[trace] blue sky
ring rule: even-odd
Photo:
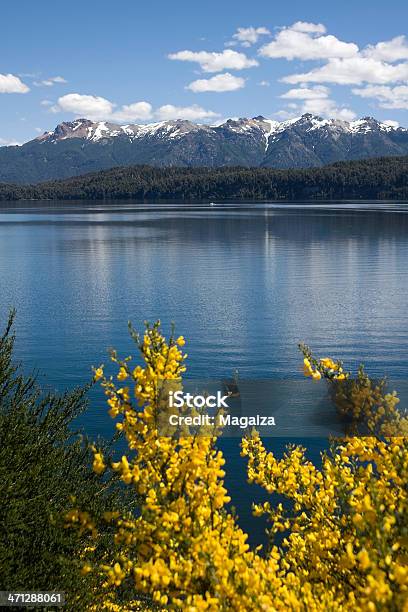
[[[229,117],[262,115],[281,120],[307,112],[350,120],[369,114],[408,127],[408,40],[404,37],[408,16],[408,3],[401,0],[361,0],[348,4],[323,1],[295,2],[208,0],[204,3],[155,1],[151,2],[88,0],[66,2],[21,0],[3,0],[2,5],[2,34],[0,38],[0,145],[29,140],[60,122],[80,116],[123,123],[141,123],[181,117],[203,122],[215,123]]]

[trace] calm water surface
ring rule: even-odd
[[[363,360],[373,374],[392,373],[393,378],[408,378],[408,317],[407,298],[408,276],[408,205],[403,203],[257,204],[199,206],[123,203],[38,203],[0,204],[0,321],[4,321],[11,306],[17,307],[17,354],[28,370],[37,368],[46,384],[61,390],[89,380],[91,365],[106,360],[106,348],[115,345],[124,356],[133,350],[127,334],[127,320],[140,329],[144,321],[160,318],[166,331],[174,320],[178,331],[186,336],[189,356],[188,372],[191,377],[210,378],[229,376],[236,367],[245,378],[300,378],[298,342],[304,340],[319,353],[342,358],[353,368]],[[244,522],[249,520],[249,494],[243,483],[236,441],[229,441],[227,452],[230,466],[229,485]],[[85,427],[91,435],[110,433],[111,423],[98,397],[85,418]],[[309,444],[313,456],[321,446],[316,439]]]

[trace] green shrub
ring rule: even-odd
[[[89,602],[97,602],[100,583],[98,576],[80,574],[80,560],[85,549],[91,549],[96,560],[110,559],[103,542],[108,533],[98,532],[97,538],[88,531],[81,533],[76,530],[64,528],[64,517],[75,496],[78,504],[88,508],[97,515],[108,509],[114,510],[123,500],[123,492],[118,481],[105,486],[89,467],[92,462],[92,452],[86,439],[72,430],[73,421],[87,408],[86,389],[78,389],[62,395],[43,394],[32,377],[25,377],[13,360],[14,335],[12,331],[14,312],[10,316],[5,332],[0,338],[0,590],[64,591],[68,600],[67,609],[85,609]]]

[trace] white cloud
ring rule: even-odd
[[[336,58],[331,60],[323,66],[312,70],[310,72],[291,75],[283,78],[281,81],[292,84],[314,82],[321,83],[325,82],[346,85],[350,84],[355,85],[359,85],[365,82],[383,84],[401,81],[408,79],[408,63],[402,63],[395,65],[388,64],[374,59],[360,56],[342,59]]]
[[[336,102],[329,97],[330,91],[327,87],[318,86],[308,88],[302,87],[290,90],[282,95],[280,98],[292,100],[303,100],[300,110],[300,114],[309,113],[330,118],[336,118],[348,121],[353,120],[356,116],[354,112],[350,109],[342,107],[337,107]],[[289,104],[290,108],[299,108],[293,104]]]
[[[152,119],[152,107],[150,103],[142,101],[123,106],[115,111],[116,104],[102,97],[73,93],[62,96],[58,99],[58,103],[50,109],[53,112],[67,112],[94,120],[107,120],[123,122],[132,121]]]
[[[219,116],[218,113],[205,109],[195,104],[190,106],[182,107],[175,106],[170,104],[164,105],[155,110],[149,102],[142,101],[133,103],[116,108],[116,104],[102,97],[72,93],[59,98],[57,104],[51,107],[50,111],[55,113],[60,112],[64,112],[71,113],[78,117],[82,117],[97,121],[109,121],[121,123],[144,121],[152,119],[167,120],[182,118],[194,121],[211,119]]]
[[[244,87],[245,83],[245,79],[231,75],[230,73],[224,73],[210,78],[211,79],[202,79],[196,80],[190,83],[187,88],[196,93],[200,92],[221,92],[234,91]]]
[[[263,80],[258,83],[258,85],[262,87],[268,87],[270,86],[270,82],[266,80]]]
[[[380,42],[375,45],[369,45],[363,50],[362,55],[371,58],[382,61],[393,62],[400,60],[408,59],[408,43],[404,35],[395,37],[388,41]]]
[[[323,34],[326,32],[326,28],[322,23],[316,24],[308,22],[298,21],[291,26],[291,29],[296,31],[308,33],[318,33]]]
[[[273,117],[277,120],[286,120],[295,118],[297,115],[296,113],[287,111],[288,110],[281,110],[274,113]]]
[[[313,99],[323,99],[328,98],[329,94],[329,88],[322,86],[318,85],[310,88],[304,87],[291,89],[279,97],[286,99],[298,99],[302,100]]]
[[[250,27],[246,28],[240,27],[233,36],[233,39],[237,41],[245,46],[249,47],[257,42],[261,36],[269,35],[270,31],[265,27],[257,27],[259,28]]]
[[[350,121],[356,118],[356,114],[350,109],[337,106],[335,101],[329,98],[316,98],[314,99],[305,99],[301,109],[302,114],[309,113],[327,118],[334,118],[346,121]]]
[[[52,112],[68,112],[83,117],[96,120],[106,119],[112,116],[114,109],[114,104],[108,100],[102,97],[90,95],[84,95],[76,93],[72,93],[60,97],[56,106],[51,107]]]
[[[40,81],[34,81],[33,84],[38,87],[42,86],[46,86],[50,87],[54,85],[55,84],[67,83],[67,80],[60,76],[54,76],[56,77],[51,77],[44,79]]]
[[[22,93],[22,94],[26,93],[30,90],[28,86],[20,80],[20,78],[14,75],[9,73],[10,74],[0,74],[0,93]]]
[[[402,85],[393,87],[385,86],[367,86],[361,89],[353,89],[352,91],[354,94],[363,98],[373,98],[377,100],[381,108],[394,109],[404,109],[408,110],[408,85]]]
[[[213,111],[209,111],[197,105],[195,105],[184,107],[179,107],[169,104],[162,106],[156,110],[155,115],[159,120],[185,119],[193,121],[210,119],[218,117],[220,116]]]
[[[356,44],[343,42],[331,35],[322,35],[325,31],[323,24],[312,24],[305,22],[298,22],[279,31],[274,40],[261,48],[259,53],[265,57],[310,60],[327,60],[325,64],[307,72],[289,75],[280,80],[292,84],[323,83],[334,83],[342,85],[361,85],[365,83],[382,85],[403,82],[408,80],[408,63],[401,60],[408,60],[408,40],[403,36],[398,36],[388,41],[379,42],[375,45],[369,45],[360,51]]]
[[[143,101],[138,102],[123,106],[118,110],[112,113],[110,118],[114,121],[118,121],[129,122],[140,120],[147,120],[152,118],[152,106],[150,103]]]
[[[394,120],[384,120],[381,122],[385,125],[386,125],[395,129],[399,127],[399,122]]]
[[[18,73],[18,76],[22,78],[28,78],[32,79],[37,78],[41,75],[39,73],[35,73],[31,72],[23,73],[19,72],[21,73]]]
[[[2,138],[0,138],[0,147],[5,146],[21,146],[21,143],[16,141]]]
[[[284,58],[288,60],[298,59],[305,60],[314,60],[336,58],[346,58],[355,56],[358,52],[358,46],[353,43],[348,43],[341,41],[332,35],[317,35],[325,27],[320,24],[308,24],[304,22],[298,22],[291,26],[280,30],[273,41],[261,47],[259,51],[260,55],[269,58]]]
[[[338,109],[335,111],[333,116],[344,121],[352,121],[356,119],[357,117],[356,113],[350,109],[344,108],[340,108],[342,109]]]
[[[259,65],[257,61],[249,58],[243,53],[228,49],[222,52],[208,52],[204,51],[196,52],[186,50],[175,53],[169,54],[169,59],[183,61],[194,62],[198,63],[204,72],[220,72],[225,69],[236,70],[241,70]]]
[[[48,100],[49,99],[45,99],[40,102],[41,107],[42,106],[51,106],[53,104],[52,101]]]

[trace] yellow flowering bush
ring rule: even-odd
[[[325,378],[330,384],[331,397],[338,413],[349,418],[348,433],[353,435],[362,434],[379,434],[385,436],[408,436],[408,420],[406,410],[398,410],[399,399],[395,391],[387,392],[387,379],[372,380],[367,374],[361,364],[356,375],[353,379],[350,372],[344,372],[342,361],[335,361],[330,358],[314,359],[310,348],[301,343],[299,347],[304,356],[304,374],[315,380]]]
[[[281,459],[268,452],[256,431],[242,441],[242,454],[248,459],[248,479],[283,501],[254,505],[254,515],[265,514],[270,522],[270,544],[267,550],[250,550],[246,535],[229,509],[230,498],[224,485],[224,458],[216,446],[216,436],[161,436],[158,429],[164,383],[179,386],[185,368],[184,337],[165,339],[158,323],[147,327],[142,339],[132,332],[138,344],[143,362],[133,367],[131,357],[121,360],[114,351],[111,356],[118,369],[116,378],[106,376],[103,367],[95,369],[95,378],[101,382],[116,428],[126,438],[129,453],[109,466],[99,449],[94,449],[94,471],[107,480],[111,474],[119,475],[124,484],[132,488],[140,501],[140,511],[131,516],[108,512],[103,519],[112,526],[113,562],[94,567],[84,556],[83,572],[96,572],[101,575],[106,595],[106,610],[137,610],[137,600],[162,609],[195,611],[306,610],[408,610],[407,531],[407,510],[408,444],[403,436],[386,439],[376,437],[350,438],[334,443],[319,468],[308,461],[303,448],[292,445]],[[316,379],[326,378],[330,385],[350,381],[351,373],[344,373],[342,365],[328,358],[315,361],[307,348],[305,373]],[[84,529],[96,530],[97,526],[85,511],[74,508],[67,517]]]
[[[303,585],[316,594],[330,591],[337,606],[352,610],[402,609],[408,593],[407,541],[408,533],[407,515],[408,509],[406,485],[408,475],[407,446],[403,439],[394,438],[386,442],[374,437],[348,439],[334,446],[330,453],[324,455],[320,470],[305,458],[305,448],[291,447],[280,461],[266,451],[258,435],[243,441],[243,454],[249,458],[249,479],[265,488],[268,493],[278,493],[289,502],[273,505],[269,502],[253,507],[256,515],[267,514],[271,524],[270,535],[272,540],[279,531],[284,533],[280,562],[281,571],[295,574]]]

